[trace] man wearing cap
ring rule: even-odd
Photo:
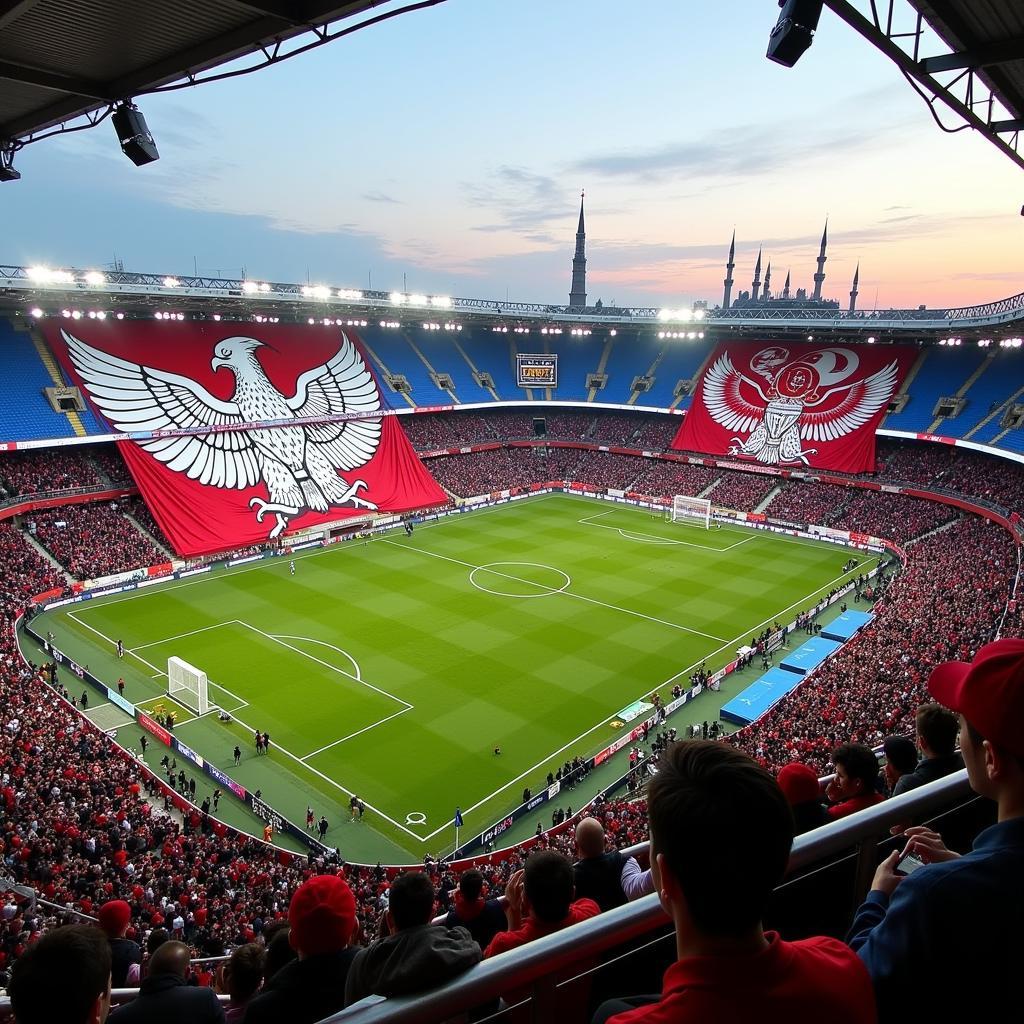
[[[906,849],[892,853],[877,869],[869,895],[854,918],[849,941],[869,970],[875,987],[880,1020],[950,1020],[969,1012],[971,1019],[1001,1019],[1019,999],[1018,975],[1024,958],[1024,652],[1024,639],[1003,639],[982,647],[971,663],[951,662],[936,667],[927,684],[934,699],[959,714],[961,750],[971,788],[997,804],[997,823],[978,834],[970,852],[962,857],[946,848],[938,834],[924,827],[908,828]],[[905,852],[924,860],[925,866],[904,877],[895,870]]]
[[[137,943],[125,937],[131,918],[131,909],[128,903],[122,900],[112,900],[103,904],[98,911],[98,924],[106,935],[111,949],[112,965],[112,988],[124,988],[130,983],[137,986],[142,957],[141,948]]]
[[[345,988],[349,969],[357,951],[350,943],[356,928],[356,906],[354,896],[345,880],[335,875],[319,875],[307,880],[294,893],[288,911],[289,936],[288,941],[299,956],[272,975],[263,991],[249,1003],[244,1019],[245,1024],[312,1024],[342,1009],[345,1004]]]

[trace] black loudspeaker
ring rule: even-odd
[[[782,9],[777,23],[772,31],[766,56],[773,61],[787,67],[792,67],[810,46],[817,27],[823,4],[821,0],[780,0],[779,5]]]
[[[123,104],[113,112],[112,121],[124,154],[138,167],[157,161],[159,157],[159,152],[142,113],[135,105]]]

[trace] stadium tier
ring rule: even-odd
[[[714,346],[710,339],[659,339],[656,331],[620,331],[614,336],[496,334],[486,327],[468,328],[457,333],[412,327],[394,329],[369,326],[356,329],[381,380],[384,395],[396,410],[502,402],[574,402],[684,410],[690,407],[694,385]],[[1010,415],[1024,392],[1019,352],[1012,348],[932,345],[921,348],[908,378],[905,404],[884,417],[880,430],[935,434],[1018,452],[1024,449],[1024,431]],[[0,344],[4,349],[9,400],[0,414],[0,441],[26,441],[107,432],[89,407],[71,415],[54,411],[43,394],[45,388],[69,383],[67,373],[57,364],[40,331],[0,318]],[[558,382],[556,387],[519,388],[515,380],[515,356],[518,351],[558,356]],[[294,326],[294,344],[323,333],[321,327]],[[478,383],[478,374],[487,374],[493,386]],[[595,373],[601,386],[588,388],[587,383]],[[950,400],[947,410],[939,407],[942,398]]]
[[[422,860],[446,911],[461,872],[474,865],[499,893],[535,848],[577,857],[574,829],[584,812],[602,823],[609,851],[644,841],[650,827],[638,791],[646,762],[675,736],[720,736],[776,773],[796,761],[816,777],[831,772],[836,748],[911,733],[933,664],[969,657],[996,634],[1018,635],[1016,518],[1024,509],[1024,466],[997,454],[919,440],[878,438],[875,473],[809,472],[798,456],[785,467],[674,450],[681,417],[666,407],[719,402],[708,377],[712,343],[557,335],[540,353],[558,356],[560,382],[550,396],[587,405],[539,404],[548,387],[516,388],[513,365],[523,336],[377,329],[359,337],[393,407],[454,407],[392,417],[391,451],[445,489],[401,518],[364,505],[343,520],[296,535],[292,529],[196,561],[177,558],[177,534],[137,450],[101,443],[0,452],[0,653],[14,653],[16,619],[24,612],[20,660],[0,662],[0,693],[19,743],[0,748],[0,765],[9,775],[3,840],[11,882],[45,902],[34,912],[17,896],[0,922],[0,955],[16,962],[28,930],[124,897],[134,935],[165,925],[208,956],[259,938],[309,875],[343,869],[355,897],[355,942],[370,942],[399,864]],[[94,350],[59,346],[50,372],[43,333],[7,332],[35,376],[15,377],[14,401],[40,436],[59,439],[42,387],[81,381],[102,407],[112,390],[136,387],[143,348],[97,346],[129,328],[111,323],[87,335]],[[992,407],[1015,398],[1015,352],[934,347],[921,354],[908,388],[967,400],[949,423],[984,429]],[[832,655],[786,685],[731,735],[730,712],[810,643]],[[298,330],[306,401],[326,372],[346,388],[349,371],[331,370],[337,335]],[[180,337],[232,368],[237,382],[256,366],[201,332]],[[207,682],[209,703],[184,698],[167,679],[183,661]],[[680,495],[707,500],[709,516],[698,524],[665,516]],[[774,373],[775,347],[750,369],[771,382],[770,406],[790,380]],[[829,348],[803,363],[824,386],[838,373]],[[833,623],[849,606],[865,613],[847,634]],[[178,398],[192,387],[155,371]],[[604,389],[585,388],[588,373],[607,374]],[[233,402],[231,384],[222,389],[202,402]],[[98,365],[114,366],[107,384],[96,385]],[[82,429],[109,431],[88,413]],[[153,446],[181,443],[171,430]],[[949,373],[922,376],[932,361]],[[267,733],[253,753],[253,729]],[[413,390],[389,391],[402,378]]]

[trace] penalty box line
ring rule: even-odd
[[[400,710],[384,717],[364,727],[354,731],[299,758],[304,762],[315,756],[373,729],[413,709],[414,705],[363,679],[358,662],[346,652],[331,643],[300,636],[270,634],[243,620],[234,619],[179,634],[133,648],[132,652],[170,642],[228,625],[238,625],[248,629],[325,668],[362,685],[401,705]],[[348,672],[290,644],[287,640],[299,640],[329,648],[348,658],[356,674]],[[240,706],[237,710],[252,705],[218,683],[210,683],[237,700]]]
[[[304,769],[312,773],[322,780],[341,792],[346,796],[350,798],[356,794],[349,790],[336,781],[305,762],[302,758],[287,749],[279,744],[275,744],[275,749],[287,757],[292,759]],[[415,839],[424,843],[427,839],[414,832],[405,825],[397,821],[372,804],[368,801],[363,801],[368,808],[390,824]],[[104,634],[90,625],[80,620],[73,612],[69,612],[69,617],[73,618],[78,623],[91,631],[108,643],[115,644],[112,640]],[[236,715],[232,714],[233,721],[250,732],[255,732],[254,727],[246,723]],[[155,670],[155,666],[145,660],[135,653],[133,657],[149,667]],[[248,626],[258,632],[263,632],[254,627]],[[402,713],[412,707],[410,704],[408,708],[404,708]],[[179,729],[188,724],[183,722]],[[305,653],[295,649],[297,653],[302,654]],[[250,624],[244,623],[240,623],[247,626]],[[341,670],[334,670],[341,672]]]
[[[653,688],[658,689],[671,684],[692,671],[705,661],[718,655],[747,636],[754,634],[764,626],[775,621],[781,616],[796,608],[856,571],[852,569],[850,573],[843,573],[754,626],[746,629],[714,651],[688,666]],[[471,813],[536,771],[555,758],[599,729],[605,726],[607,719],[602,719],[599,723],[579,735],[548,755],[543,759],[471,806],[463,810],[463,816]],[[422,841],[427,842],[454,824],[453,818],[425,836]],[[640,695],[640,699],[652,692],[652,688],[647,686]]]

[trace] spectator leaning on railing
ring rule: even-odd
[[[924,827],[907,828],[905,850],[892,853],[876,870],[870,893],[854,918],[849,941],[868,968],[874,984],[881,1021],[1001,1020],[1019,1003],[1018,977],[1024,957],[1024,708],[1024,640],[1006,638],[984,646],[970,663],[952,662],[938,666],[931,674],[928,688],[935,699],[960,715],[961,749],[971,787],[997,804],[998,822],[976,837],[972,851],[962,857],[947,849],[938,834]],[[904,853],[918,857],[926,866],[901,865]]]

